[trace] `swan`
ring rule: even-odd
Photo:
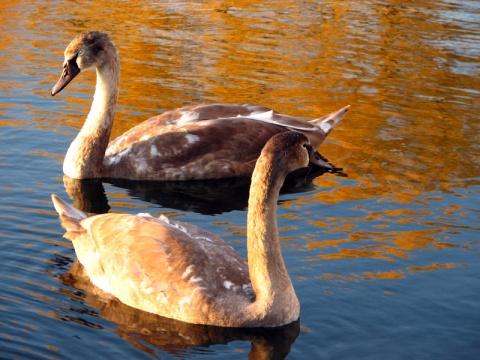
[[[72,241],[78,258],[94,285],[111,294],[127,305],[166,317],[190,323],[228,327],[277,327],[291,323],[299,319],[300,306],[281,254],[276,217],[279,191],[287,174],[309,165],[309,152],[313,151],[308,139],[304,134],[293,132],[283,132],[272,137],[264,147],[254,169],[250,190],[247,220],[247,242],[248,264],[224,240],[196,226],[162,216],[155,218],[147,214],[103,214],[90,217],[52,194],[52,201],[66,231],[64,236]]]
[[[348,110],[349,106],[310,122],[278,113],[267,107],[250,105],[216,104],[187,106],[169,111],[141,123],[109,143],[119,91],[120,63],[117,49],[108,35],[99,31],[88,31],[75,37],[64,51],[65,59],[61,76],[51,92],[52,97],[60,92],[80,73],[90,68],[96,68],[96,88],[90,111],[81,130],[68,149],[63,165],[63,173],[71,178],[78,179],[104,178],[138,180],[187,180],[250,176],[260,152],[267,140],[277,133],[292,130],[304,133],[316,149],[322,143],[329,132],[341,121]],[[330,171],[333,167],[318,156],[312,156],[311,162]]]

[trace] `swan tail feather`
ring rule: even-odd
[[[52,193],[52,201],[57,212],[62,222],[62,226],[68,231],[64,236],[67,238],[71,239],[77,234],[85,231],[85,229],[81,226],[80,221],[88,217],[88,215],[69,204],[56,195]]]
[[[350,109],[350,105],[348,105],[344,107],[323,117],[316,119],[310,121],[314,123],[318,126],[327,134],[342,121],[345,115],[349,110]]]

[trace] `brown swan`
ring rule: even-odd
[[[315,149],[323,142],[329,131],[340,122],[348,110],[349,105],[324,117],[307,122],[300,119],[278,113],[267,107],[249,105],[217,104],[189,106],[165,112],[136,126],[109,143],[110,134],[114,119],[119,89],[120,69],[119,55],[116,48],[108,35],[98,31],[90,31],[76,36],[66,49],[63,73],[51,92],[52,96],[61,91],[81,72],[90,68],[96,68],[97,80],[94,98],[89,114],[80,132],[70,146],[64,160],[63,169],[65,175],[77,179],[100,178],[112,178],[138,180],[187,180],[250,176],[262,148],[274,134],[290,130],[304,133],[310,140]],[[313,156],[310,162],[327,169],[333,168],[317,156]]]
[[[311,144],[304,134],[292,132],[283,132],[272,137],[264,147],[254,169],[250,191],[247,222],[247,242],[248,264],[222,239],[193,225],[163,217],[155,218],[147,214],[103,214],[90,217],[52,194],[52,199],[66,232],[64,236],[72,241],[78,258],[84,267],[93,284],[116,297],[127,305],[149,312],[190,323],[215,325],[229,327],[276,327],[291,323],[299,318],[300,306],[282,257],[278,234],[276,216],[279,191],[287,174],[300,168],[308,166]]]

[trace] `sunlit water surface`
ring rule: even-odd
[[[329,359],[480,359],[480,120],[480,3],[476,1],[280,1],[132,2],[6,1],[0,5],[0,263],[0,357],[20,359],[246,358],[250,358]],[[109,32],[120,50],[122,71],[120,102],[113,137],[152,115],[182,105],[205,102],[255,103],[305,118],[314,118],[351,103],[351,112],[320,149],[323,155],[345,171],[343,176],[328,174],[316,179],[310,188],[280,196],[279,225],[284,257],[301,303],[301,322],[281,331],[245,333],[213,328],[193,327],[132,309],[117,302],[104,300],[80,273],[71,244],[62,238],[63,232],[49,198],[52,192],[95,211],[163,213],[196,224],[221,236],[245,256],[246,191],[236,191],[237,182],[227,181],[207,187],[201,185],[140,187],[134,184],[64,183],[61,165],[65,151],[84,121],[93,95],[94,71],[82,75],[54,99],[49,94],[62,69],[63,49],[78,32],[93,28]]]

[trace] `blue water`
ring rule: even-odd
[[[477,1],[439,1],[417,4],[393,1],[337,2],[193,3],[130,3],[85,5],[56,1],[47,4],[35,1],[28,5],[8,1],[1,7],[0,80],[0,357],[10,359],[132,359],[223,358],[234,359],[257,358],[265,345],[274,351],[269,358],[301,359],[476,359],[480,357],[480,204],[480,120],[480,7]],[[71,185],[65,188],[62,171],[63,156],[86,116],[93,92],[94,73],[86,74],[54,99],[48,94],[61,72],[63,49],[78,32],[92,28],[109,31],[120,49],[122,60],[122,90],[114,135],[165,109],[197,102],[253,102],[307,118],[321,115],[351,103],[351,111],[322,147],[322,154],[345,171],[343,175],[324,174],[305,190],[281,195],[278,215],[283,254],[301,304],[300,323],[277,331],[249,332],[190,326],[132,309],[115,301],[106,302],[79,272],[73,247],[66,239],[50,200],[52,192],[79,204]],[[228,181],[209,187],[199,185],[138,187],[130,184],[86,183],[91,210],[162,213],[200,226],[221,236],[245,257],[246,203],[244,184]]]

